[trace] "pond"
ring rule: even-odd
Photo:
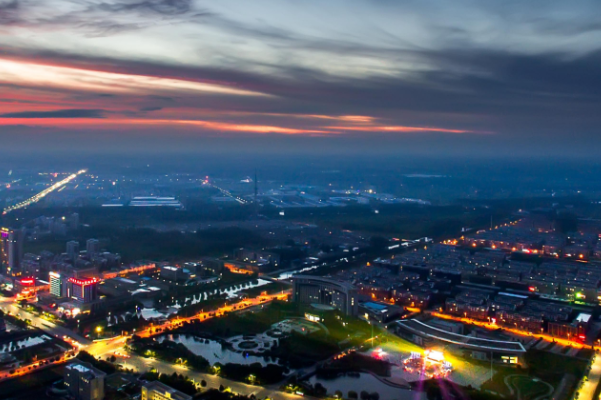
[[[315,374],[308,380],[313,385],[319,382],[327,389],[329,395],[334,395],[336,390],[340,390],[346,398],[349,391],[354,391],[358,394],[364,390],[370,393],[378,392],[380,400],[424,400],[425,396],[423,392],[413,391],[398,388],[387,385],[383,383],[373,376],[366,373],[360,373],[358,377],[342,376],[332,379],[328,379],[318,378]]]
[[[304,268],[296,270],[284,272],[280,273],[276,278],[278,280],[283,280],[288,279],[297,274],[309,271],[314,270],[320,267],[320,265],[314,265],[312,266],[304,267]]]
[[[261,356],[257,356],[244,352],[240,353],[235,351],[230,350],[222,346],[220,342],[213,340],[201,338],[189,335],[182,335],[176,336],[170,335],[166,335],[156,339],[160,342],[166,338],[177,343],[182,343],[191,351],[195,354],[203,357],[208,360],[211,365],[218,363],[224,364],[233,363],[248,365],[255,363],[259,363],[265,366],[270,363],[277,363],[274,361],[268,362]]]
[[[10,342],[2,345],[0,349],[0,354],[9,353],[17,350],[26,348],[34,346],[51,340],[51,338],[45,335],[37,336],[31,337],[14,342]]]

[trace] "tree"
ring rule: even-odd
[[[380,399],[379,393],[375,392],[372,392],[370,396],[371,400],[379,400],[379,397]]]
[[[205,380],[201,380],[201,387],[203,387],[203,388],[207,386],[207,382]]]
[[[385,248],[389,245],[389,241],[385,238],[381,236],[372,236],[370,239],[370,243],[371,247],[377,250],[381,250]]]
[[[426,396],[428,400],[438,400],[442,399],[442,396],[441,391],[439,387],[434,385],[432,385],[427,388],[426,392]]]
[[[219,391],[222,392],[226,389],[225,388],[222,383],[219,387]]]
[[[314,386],[314,390],[317,396],[318,395],[325,395],[327,392],[327,390],[321,383],[317,382]]]
[[[363,389],[360,393],[360,396],[361,400],[369,400],[369,396],[370,396],[368,392],[364,390]]]
[[[356,391],[352,391],[352,390],[348,392],[347,397],[350,399],[358,399],[358,395]]]
[[[578,227],[578,218],[575,214],[571,213],[560,213],[556,218],[556,229],[561,232],[565,233],[577,231]]]
[[[335,396],[338,398],[342,398],[343,396],[343,395],[342,391],[338,390],[335,391]]]

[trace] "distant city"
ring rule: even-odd
[[[601,346],[601,223],[598,200],[576,193],[547,192],[546,196],[441,201],[380,192],[377,186],[360,183],[347,186],[286,183],[253,174],[239,179],[171,174],[141,177],[105,177],[83,169],[78,173],[11,173],[1,193],[5,213],[0,231],[1,279],[0,388],[27,374],[40,383],[26,391],[82,399],[123,398],[185,398],[241,395],[250,398],[336,397],[391,400],[414,389],[426,396],[437,388],[428,382],[444,379],[474,397],[483,392],[504,397],[512,384],[499,388],[496,380],[526,368],[542,392],[565,398],[596,389],[586,375],[598,364],[594,355]],[[572,371],[556,381],[545,378],[550,373],[562,374],[565,362]],[[414,175],[397,179],[437,180],[445,177]]]

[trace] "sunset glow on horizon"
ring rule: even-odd
[[[565,4],[554,4],[543,10],[515,3],[506,19],[498,20],[499,6],[489,2],[478,4],[462,0],[452,4],[436,0],[435,5],[352,0],[346,4],[309,0],[298,4],[260,0],[255,4],[234,0],[206,3],[195,0],[87,0],[83,2],[61,1],[0,0],[0,132],[28,147],[28,138],[41,132],[58,140],[77,134],[78,142],[92,141],[109,130],[115,143],[139,136],[135,130],[147,130],[157,143],[176,144],[179,138],[247,137],[271,135],[307,137],[306,146],[317,137],[347,138],[355,150],[369,149],[377,136],[396,143],[421,138],[424,150],[433,146],[427,138],[447,136],[460,151],[475,151],[481,141],[511,146],[521,143],[562,143],[577,138],[585,149],[601,124],[598,115],[598,53],[601,31],[593,28],[601,3],[587,3],[581,14]]]

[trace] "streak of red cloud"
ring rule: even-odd
[[[323,128],[341,131],[353,131],[376,132],[401,132],[405,133],[424,132],[437,132],[444,133],[463,134],[467,133],[476,134],[489,134],[492,132],[455,129],[432,127],[397,126],[329,126]]]
[[[103,126],[128,125],[169,125],[194,126],[214,131],[245,132],[266,134],[267,133],[275,133],[291,135],[298,134],[336,134],[331,130],[305,129],[266,125],[242,124],[196,120],[190,120],[124,119],[102,119],[80,118],[0,118],[0,126],[17,125],[58,127],[94,126],[100,128]]]
[[[259,115],[266,116],[283,117],[303,119],[319,119],[332,120],[355,123],[372,123],[376,118],[370,116],[352,115],[332,115],[310,114],[281,113],[267,113],[249,112],[247,113],[239,112],[238,115]]]
[[[284,127],[263,125],[241,124],[208,121],[190,120],[144,120],[144,123],[158,123],[190,125],[197,126],[212,130],[234,131],[241,132],[266,133],[297,134],[332,134],[333,132],[326,130],[305,129],[289,128]]]
[[[339,134],[346,131],[379,132],[401,132],[405,133],[426,132],[433,132],[459,134],[473,133],[487,134],[488,132],[432,127],[397,126],[371,126],[367,125],[357,126],[330,126],[318,128],[294,128],[274,125],[252,124],[242,124],[227,122],[199,120],[175,119],[153,119],[95,118],[0,118],[0,126],[5,125],[53,126],[58,127],[81,126],[92,126],[96,127],[122,125],[168,125],[193,126],[215,131],[245,132],[254,133],[275,133],[291,135],[313,134],[326,135]]]

